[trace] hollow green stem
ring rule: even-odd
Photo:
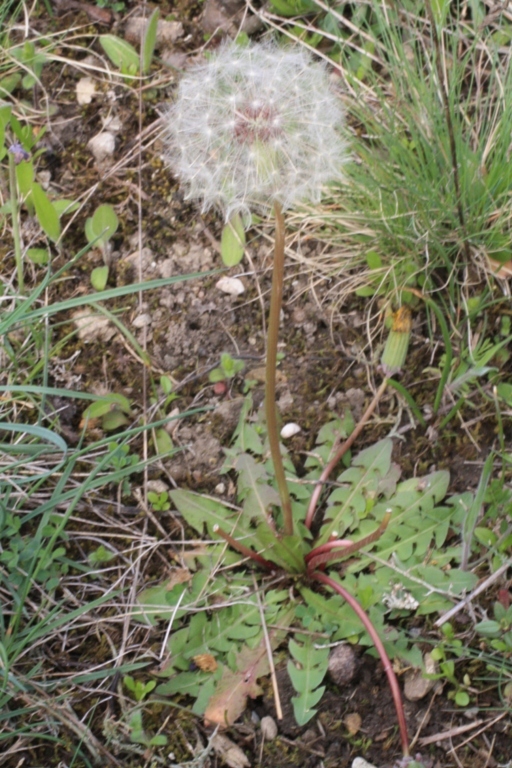
[[[18,209],[17,182],[16,178],[15,159],[11,152],[9,155],[9,176],[10,192],[11,214],[14,250],[18,281],[18,290],[20,294],[24,295],[24,280],[21,241],[19,224]]]
[[[280,316],[282,301],[284,277],[285,227],[283,212],[281,207],[276,201],[274,208],[276,224],[275,235],[273,272],[270,307],[268,323],[266,361],[265,412],[268,438],[275,476],[282,507],[283,517],[283,531],[285,535],[293,535],[293,521],[290,496],[286,480],[280,447],[276,400],[276,378],[277,350]]]

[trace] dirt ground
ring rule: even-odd
[[[197,407],[204,409],[197,416],[173,422],[171,439],[183,451],[149,470],[154,487],[183,487],[215,493],[221,481],[219,469],[238,418],[244,392],[250,387],[257,408],[263,400],[265,303],[270,289],[271,229],[265,224],[251,232],[246,258],[238,268],[221,272],[219,249],[221,222],[216,215],[201,216],[188,202],[165,166],[158,119],[163,105],[172,95],[180,65],[219,26],[230,32],[243,16],[236,0],[160,3],[162,18],[169,14],[183,27],[173,43],[158,50],[169,75],[143,103],[142,216],[142,238],[138,232],[138,184],[136,151],[139,139],[138,91],[102,82],[90,104],[77,104],[75,93],[78,71],[53,64],[44,70],[43,83],[55,110],[45,139],[41,165],[51,188],[70,200],[95,190],[72,225],[55,266],[59,267],[83,245],[84,220],[101,201],[115,205],[121,224],[111,249],[109,287],[178,274],[200,273],[199,277],[145,295],[142,306],[136,298],[124,298],[112,306],[148,353],[155,382],[163,374],[174,380],[178,412]],[[299,245],[294,237],[287,264],[278,390],[281,421],[297,423],[302,430],[286,443],[299,472],[321,426],[330,415],[349,407],[357,421],[381,380],[376,365],[386,332],[377,301],[369,311],[368,300],[348,296],[342,306],[322,301],[333,285],[307,270],[301,257],[313,257],[323,246],[312,239]],[[278,674],[285,711],[276,737],[263,742],[258,724],[264,716],[275,716],[270,688],[226,734],[249,755],[250,766],[266,768],[344,768],[360,755],[378,767],[392,766],[400,754],[395,715],[381,663],[356,647],[354,677],[341,688],[330,681],[317,718],[304,728],[297,728],[291,715],[286,674]],[[499,697],[498,686],[484,681],[475,684],[474,708],[462,713],[446,695],[449,686],[437,685],[419,701],[405,701],[409,729],[424,763],[434,768],[494,768],[510,764],[511,720]],[[452,493],[476,487],[479,465],[495,441],[493,415],[461,409],[462,422],[453,422],[438,440],[436,421],[421,428],[395,392],[389,390],[357,445],[361,448],[390,433],[395,436],[395,457],[405,477],[437,469],[450,469]],[[52,367],[52,386],[78,387],[90,393],[119,392],[140,408],[144,387],[142,366],[112,323],[94,323],[64,345]],[[108,30],[124,36],[127,22],[141,10],[132,2],[121,12],[58,0],[51,20],[42,7],[33,22],[40,35],[82,24],[93,36]],[[401,381],[422,407],[432,402],[437,382],[425,380],[424,369],[433,364],[426,317],[421,308],[415,313],[409,363]],[[141,522],[134,502],[105,499],[94,508],[82,509],[74,526],[93,535],[115,511],[120,531],[133,536],[143,524],[153,537],[163,536],[152,520]],[[206,744],[210,732],[186,710],[173,710],[162,706],[150,712],[148,720],[170,718],[175,734],[174,757],[160,764],[184,763],[193,759],[188,745]],[[102,254],[94,249],[70,271],[52,298],[58,300],[89,291],[89,271],[102,264]],[[118,717],[120,705],[115,680],[109,701],[91,702],[85,689],[73,707],[85,717],[94,704],[91,730],[103,742],[106,715]],[[55,671],[85,669],[109,648],[99,648],[92,634],[89,642],[67,652],[54,648]],[[24,761],[9,757],[6,767],[68,765],[73,752],[56,754],[48,744],[33,744]],[[243,369],[220,394],[207,378],[224,351],[245,363]],[[108,750],[123,767],[153,765],[142,747],[118,746],[113,736]],[[115,123],[115,153],[98,162],[91,150],[89,140]],[[62,434],[72,443],[79,438],[81,410],[69,405],[60,414]],[[233,296],[217,286],[222,275],[241,279],[244,292]],[[147,580],[163,570],[160,553],[143,565]],[[63,338],[76,327],[77,317],[65,316],[58,332]],[[158,518],[170,543],[175,532],[171,515]],[[101,50],[92,36],[88,48],[75,54],[78,61]],[[485,664],[472,660],[471,679],[486,678]],[[150,647],[157,645],[162,633],[138,629]],[[435,644],[437,635],[428,624],[421,627],[421,636]],[[219,757],[209,756],[207,765],[220,765]]]

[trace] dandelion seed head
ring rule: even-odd
[[[347,150],[339,132],[343,125],[343,112],[338,99],[331,91],[325,66],[316,62],[303,49],[282,49],[271,43],[260,43],[245,48],[230,42],[206,63],[195,67],[181,79],[176,100],[166,115],[167,161],[187,189],[187,198],[202,201],[203,211],[215,206],[221,209],[228,220],[233,213],[248,215],[253,211],[268,213],[276,200],[286,209],[301,201],[318,201],[325,184],[341,179]]]

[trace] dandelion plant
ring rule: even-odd
[[[338,514],[320,528],[316,545],[311,546],[309,533],[323,485],[349,444],[333,444],[333,459],[321,475],[308,508],[306,498],[298,496],[298,484],[293,485],[294,499],[303,503],[303,522],[294,524],[290,488],[286,478],[280,446],[275,395],[278,333],[283,290],[285,243],[285,210],[301,202],[318,202],[326,184],[340,181],[347,152],[342,136],[343,112],[339,98],[332,90],[325,65],[316,62],[302,49],[282,48],[267,42],[244,47],[234,43],[224,44],[206,63],[195,66],[182,78],[175,101],[165,118],[169,165],[182,182],[189,199],[201,201],[203,212],[214,207],[222,212],[226,224],[237,234],[250,225],[252,213],[275,217],[274,255],[266,355],[265,420],[277,494],[267,479],[267,471],[247,450],[239,454],[235,465],[247,514],[238,517],[236,535],[223,527],[232,524],[233,511],[186,491],[172,491],[172,500],[189,524],[202,531],[203,526],[268,573],[281,574],[283,579],[298,577],[304,591],[312,580],[324,585],[345,599],[364,624],[381,657],[395,703],[404,755],[408,755],[408,737],[398,683],[382,642],[364,610],[338,581],[325,574],[326,563],[351,555],[379,538],[386,530],[392,509],[382,509],[379,527],[356,542],[340,537],[339,531],[351,527]],[[307,637],[303,646],[291,643],[290,677],[299,695],[294,701],[297,721],[307,722],[324,688],[303,688],[304,678],[321,681],[326,654],[314,649]],[[219,681],[208,706],[207,720],[221,723],[237,717],[241,709],[225,702],[227,693],[233,689],[237,671],[228,672]],[[259,669],[261,648],[251,645],[250,665],[254,672],[244,678],[246,695],[257,695],[255,667]],[[361,462],[374,472],[383,452],[390,456],[391,442],[377,444]],[[382,392],[398,358],[388,350]],[[313,676],[297,671],[295,663],[318,665]],[[411,327],[400,340],[401,366]],[[175,643],[191,641],[188,630],[176,633]],[[281,507],[282,527],[275,524],[274,511]],[[274,647],[281,639],[271,636],[268,647]],[[248,663],[242,652],[235,665]],[[359,470],[349,475],[352,483]],[[289,614],[281,623],[290,623]]]

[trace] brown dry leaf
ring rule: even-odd
[[[344,719],[344,723],[350,735],[356,735],[361,728],[362,720],[361,716],[357,713],[348,713]]]
[[[216,691],[209,701],[205,713],[205,724],[210,725],[229,726],[235,722],[245,710],[248,697],[254,698],[262,694],[262,690],[256,681],[261,677],[269,673],[269,663],[263,638],[259,645],[254,649],[244,647],[237,656],[237,671],[234,672],[227,667],[224,668],[222,676],[217,686]]]
[[[200,670],[207,672],[215,672],[218,666],[216,659],[210,654],[200,654],[193,657],[192,658],[193,661]]]
[[[491,271],[494,276],[503,279],[507,279],[512,277],[512,261],[504,262],[500,262],[495,260],[488,256],[487,255],[487,260]]]
[[[185,568],[172,568],[170,573],[170,577],[167,585],[167,589],[169,590],[173,589],[175,585],[185,583],[191,580],[192,576],[191,572]]]

